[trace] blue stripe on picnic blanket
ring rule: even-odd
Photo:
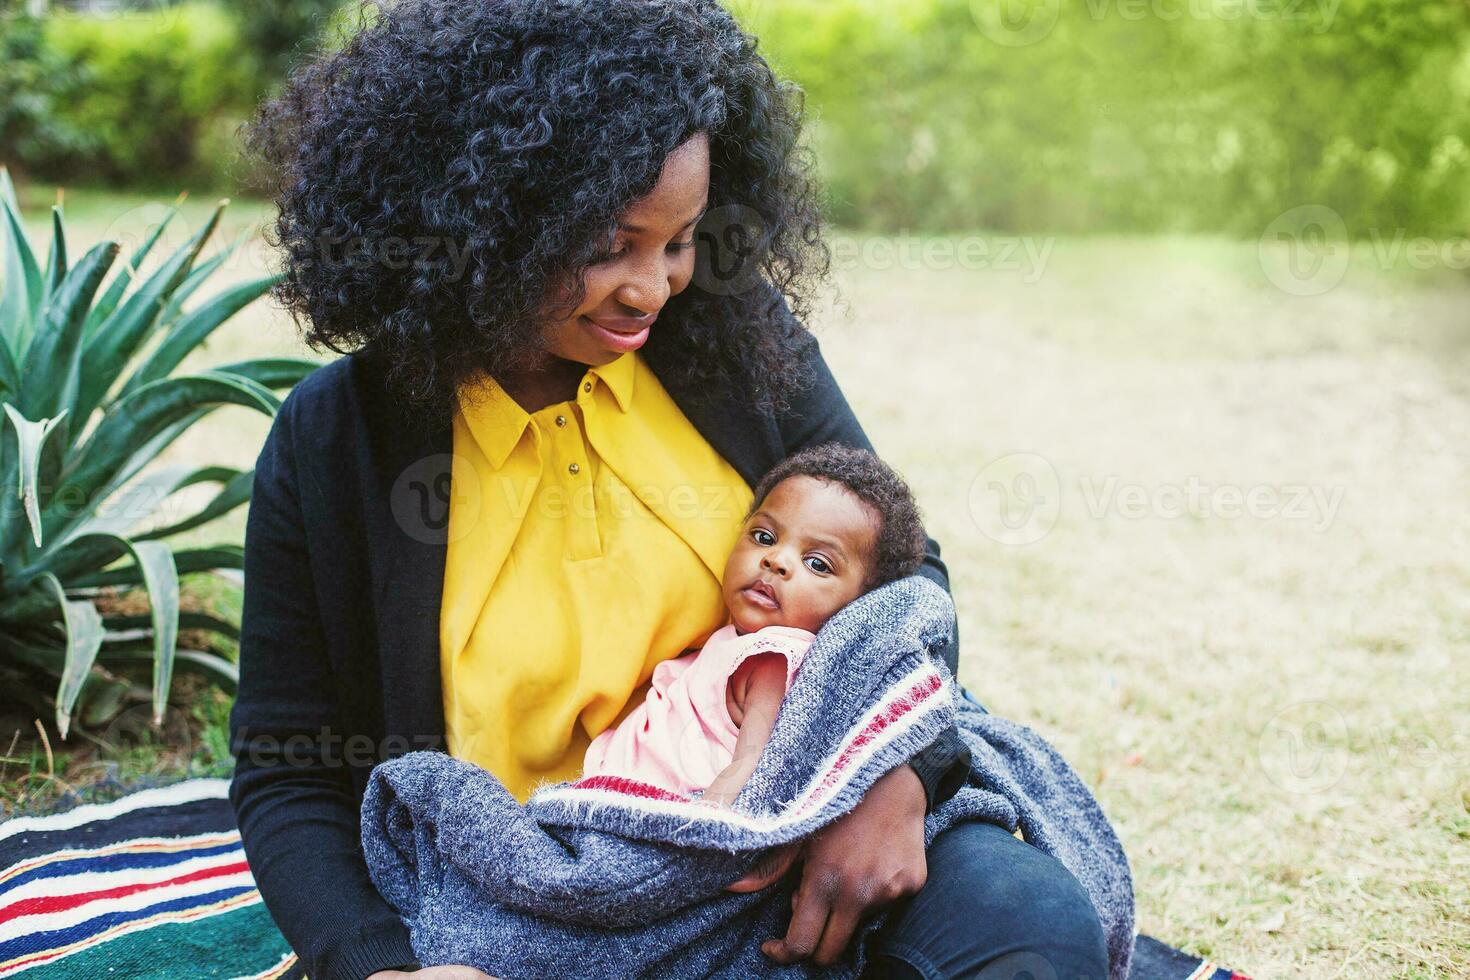
[[[103,855],[85,853],[52,862],[16,876],[0,885],[0,898],[16,887],[39,879],[94,872],[130,870],[162,867],[204,857],[242,850],[242,844],[237,839],[231,842],[162,853],[122,853]]]
[[[28,831],[0,840],[0,869],[11,867],[27,860],[65,849],[95,848],[138,837],[192,835],[214,832],[234,832],[237,828],[233,808],[226,799],[208,798],[168,806],[148,807],[66,829]]]
[[[159,903],[137,910],[106,913],[64,929],[33,933],[0,943],[0,963],[37,951],[65,946],[83,940],[117,926],[163,913],[183,911],[206,906],[255,890],[253,885],[232,887],[202,894],[188,896]]]

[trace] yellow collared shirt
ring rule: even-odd
[[[698,646],[729,620],[720,589],[723,569],[753,495],[747,484],[686,418],[637,351],[585,372],[575,398],[528,414],[491,378],[462,391],[453,420],[452,492],[440,630],[442,687],[449,752],[490,770],[523,802],[539,782],[577,778],[589,741],[637,706],[656,664]]]

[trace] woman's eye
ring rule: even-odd
[[[678,243],[674,243],[668,246],[668,250],[674,252],[679,252],[694,248],[696,243],[693,239],[688,242]]]
[[[811,556],[810,561],[816,563],[810,567],[815,571],[822,574],[829,574],[832,570],[831,566],[823,559],[819,556]]]
[[[594,264],[604,263],[612,260],[624,254],[627,249],[620,249],[616,251],[607,251],[598,256],[593,259]]]

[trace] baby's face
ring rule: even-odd
[[[758,510],[748,519],[726,565],[722,585],[725,602],[739,633],[749,633],[772,624],[815,631],[840,608],[859,596],[871,570],[871,554],[876,541],[878,513],[840,484],[800,474],[783,480],[770,491]],[[764,596],[755,584],[764,583],[770,594]]]

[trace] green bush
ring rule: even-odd
[[[1470,7],[1460,0],[1061,0],[1017,4],[1006,0],[748,0],[733,4],[778,69],[806,90],[813,142],[828,182],[834,216],[845,225],[877,229],[1225,231],[1253,235],[1288,208],[1310,203],[1334,207],[1356,235],[1391,227],[1417,234],[1463,234],[1470,216]],[[984,17],[1007,8],[1043,17],[1056,11],[1029,44],[998,44]]]
[[[96,142],[88,132],[71,128],[56,110],[55,89],[72,83],[67,74],[76,72],[45,44],[44,21],[25,15],[21,10],[6,10],[0,6],[0,18],[4,18],[4,30],[0,32],[0,159],[35,161],[66,156],[84,156],[94,151]]]
[[[55,179],[95,181],[155,187],[164,182],[185,181],[208,186],[220,184],[218,122],[242,119],[254,103],[260,75],[253,57],[241,45],[237,23],[228,11],[209,3],[191,3],[163,9],[104,17],[58,12],[46,17],[39,57],[61,68],[42,85],[53,124],[66,131],[87,134],[82,146],[12,148],[18,161]]]

